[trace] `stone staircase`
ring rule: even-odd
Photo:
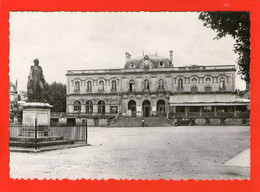
[[[145,121],[145,127],[166,127],[171,126],[171,124],[169,120],[168,120],[164,117],[125,117],[119,116],[116,121],[115,123],[110,125],[112,127],[142,127],[142,119],[146,120]]]

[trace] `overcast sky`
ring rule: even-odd
[[[129,52],[134,58],[142,55],[143,49],[145,54],[153,54],[157,51],[158,55],[169,57],[169,50],[173,50],[174,58],[174,66],[179,66],[195,64],[199,65],[236,64],[237,55],[233,51],[234,40],[228,36],[219,40],[212,40],[217,35],[214,31],[203,26],[202,21],[198,20],[198,13],[190,12],[165,12],[153,13],[149,12],[127,13],[121,12],[115,13],[99,12],[101,13],[89,12],[10,12],[10,79],[13,83],[17,78],[19,90],[26,90],[27,79],[29,71],[34,59],[38,58],[43,69],[45,78],[49,84],[54,81],[61,82],[66,84],[66,70],[113,68],[123,68],[125,63],[125,52]],[[238,76],[236,79],[236,88],[244,89],[245,85]]]

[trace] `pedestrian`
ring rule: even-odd
[[[142,119],[142,127],[144,127],[145,123],[144,119]]]

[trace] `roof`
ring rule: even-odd
[[[145,55],[138,57],[137,57],[130,59],[126,62],[125,68],[131,68],[132,63],[133,64],[136,66],[133,68],[145,68],[145,66],[144,61],[148,61],[150,67],[153,68],[158,68],[159,66],[163,68],[169,68],[173,67],[172,63],[171,62],[168,58],[160,56],[156,54],[147,54],[149,55]]]
[[[170,98],[169,102],[171,106],[187,106],[192,105],[190,106],[203,105],[248,105],[250,104],[250,100],[249,99],[245,99],[236,95],[230,94],[185,94],[179,94],[181,95],[176,95],[170,96]]]
[[[10,81],[9,80],[9,84],[10,88],[12,86],[16,86]]]

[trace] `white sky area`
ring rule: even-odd
[[[13,83],[18,79],[18,90],[27,90],[26,86],[30,68],[35,58],[40,59],[40,65],[43,69],[45,80],[50,84],[55,81],[66,84],[66,70],[123,68],[125,63],[125,52],[129,52],[134,58],[142,55],[143,49],[145,54],[155,54],[157,49],[158,55],[169,58],[169,50],[173,50],[173,63],[175,67],[194,64],[197,65],[219,65],[235,64],[238,56],[233,51],[234,40],[229,36],[219,40],[212,40],[217,35],[212,29],[204,27],[202,21],[198,19],[199,13],[191,12],[85,12],[10,12],[10,79]],[[245,89],[245,83],[237,75],[236,82],[236,88],[243,90]]]

